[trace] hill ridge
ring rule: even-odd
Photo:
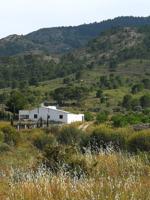
[[[97,37],[103,32],[108,30],[114,27],[134,27],[146,25],[150,25],[150,17],[134,17],[129,16],[125,17],[118,17],[113,19],[105,20],[101,22],[97,23],[98,22],[88,24],[84,24],[77,26],[70,26],[64,27],[64,26],[48,28],[43,28],[25,35],[15,35],[15,41],[14,38],[8,40],[9,36],[5,38],[0,39],[0,56],[13,56],[19,54],[23,54],[28,52],[33,53],[56,54],[63,54],[85,46],[89,41]]]

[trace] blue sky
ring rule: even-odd
[[[4,37],[11,34],[25,34],[31,32],[40,28],[49,27],[60,26],[77,25],[85,23],[90,23],[95,21],[99,22],[106,19],[113,18],[119,16],[150,16],[150,0],[4,0],[0,2],[0,38]]]

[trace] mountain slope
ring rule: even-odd
[[[20,54],[31,53],[31,52],[35,54],[45,53],[50,54],[59,54],[69,52],[75,49],[80,48],[84,46],[91,40],[98,36],[98,35],[104,31],[111,29],[113,27],[132,27],[144,25],[150,25],[150,17],[119,17],[112,20],[107,20],[99,23],[87,24],[82,25],[74,27],[67,27],[49,28],[41,29],[24,36],[20,36],[16,35],[9,36],[0,40],[0,56],[10,56]]]
[[[131,59],[150,60],[150,26],[144,26],[146,27],[134,28],[114,28],[110,30],[105,32],[95,39],[89,42],[84,48],[78,49],[71,53],[64,55],[57,61],[49,56],[42,55],[23,55],[11,57],[4,57],[0,59],[0,87],[17,87],[25,83],[32,85],[36,84],[38,82],[49,80],[59,77],[64,77],[67,75],[78,72],[82,70],[97,68],[105,67],[114,70],[121,63],[126,62]],[[150,69],[150,65],[146,68]]]
[[[91,69],[96,66],[96,67],[99,66],[103,65],[108,66],[113,69],[114,68],[120,63],[126,61],[130,59],[150,59],[150,26],[143,26],[145,27],[136,28],[132,27],[132,28],[127,27],[125,28],[114,28],[110,30],[105,32],[98,37],[91,41],[83,48],[79,50],[77,50],[73,53],[63,57],[61,62],[63,63],[62,71],[67,68],[73,72],[86,68],[90,68]],[[69,68],[71,64],[72,68]]]

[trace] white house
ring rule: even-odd
[[[69,124],[73,122],[80,122],[84,121],[84,114],[72,114],[72,113],[57,109],[55,106],[41,106],[41,107],[31,110],[20,110],[19,113],[19,120],[28,120],[35,121],[35,122],[39,120],[40,119],[44,120],[42,121],[48,121],[46,120],[57,122],[66,123],[64,124]]]

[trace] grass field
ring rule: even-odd
[[[120,153],[111,152],[111,149],[108,149],[109,153],[101,152],[99,155],[95,156],[88,154],[84,156],[87,163],[91,174],[87,177],[82,176],[79,180],[78,177],[71,178],[67,173],[60,172],[56,175],[50,172],[43,167],[40,167],[37,171],[31,170],[24,171],[19,168],[12,168],[6,176],[5,172],[1,178],[1,184],[0,195],[2,200],[7,200],[5,199],[14,200],[22,199],[25,200],[63,200],[69,200],[67,199],[76,200],[94,200],[92,199],[101,200],[105,199],[112,200],[118,199],[129,200],[131,199],[136,200],[149,200],[150,196],[149,190],[150,184],[150,166],[147,164],[148,162],[146,155],[142,158],[139,156],[133,156]]]
[[[45,136],[52,136],[57,139],[59,130],[63,129],[62,128],[46,130],[42,129],[24,130],[15,133],[20,135],[19,142],[15,146],[11,144],[9,150],[3,152],[0,147],[0,199],[3,200],[60,200],[102,200],[106,199],[111,200],[150,200],[150,195],[149,191],[150,183],[150,167],[149,152],[145,152],[143,151],[135,153],[120,150],[116,151],[112,145],[108,145],[106,149],[100,149],[98,153],[92,153],[88,148],[84,154],[79,151],[76,153],[71,153],[68,158],[73,163],[71,171],[68,171],[67,165],[64,163],[57,172],[52,171],[43,163],[44,149],[42,150],[35,146],[35,141],[44,141]],[[105,124],[101,125],[97,125],[90,123],[88,127],[84,130],[87,136],[97,129],[108,134],[112,132],[116,134],[121,134],[127,138],[137,133],[130,127],[122,128],[111,128],[111,126]],[[8,123],[0,122],[0,129],[3,130],[3,127],[8,126]],[[149,130],[143,132],[143,134],[147,134],[147,141],[146,145],[149,145],[148,138]],[[75,123],[72,127],[80,128],[81,124]],[[62,145],[58,143],[50,144],[55,145],[59,148],[62,148]],[[70,146],[63,145],[68,148],[68,150],[74,147],[74,145]],[[54,150],[53,155],[58,154]],[[71,126],[65,126],[64,128],[68,128]]]

